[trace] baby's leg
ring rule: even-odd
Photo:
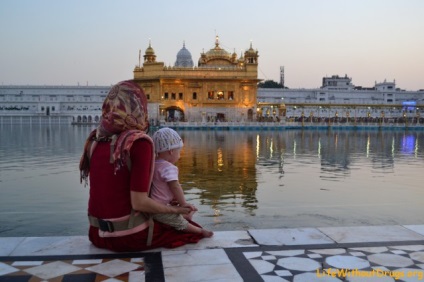
[[[204,237],[208,238],[213,236],[213,232],[193,225],[189,223],[188,223],[187,227],[184,231],[191,233],[201,233]]]

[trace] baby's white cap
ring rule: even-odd
[[[174,149],[181,148],[183,147],[183,142],[181,138],[177,132],[170,128],[166,127],[160,129],[153,134],[153,138],[155,150],[155,153],[159,153]]]

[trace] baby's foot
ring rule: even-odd
[[[202,229],[202,235],[207,238],[209,238],[213,236],[213,232],[211,231],[205,230],[207,229]]]

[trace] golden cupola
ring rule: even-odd
[[[257,49],[256,52],[252,47],[252,41],[250,44],[250,48],[246,51],[244,56],[246,61],[246,63],[251,64],[257,64],[258,62],[258,57],[259,57]]]
[[[145,52],[144,59],[144,63],[152,63],[156,62],[156,56],[154,50],[151,46],[151,42],[149,42],[149,45]]]
[[[235,64],[233,63],[233,57],[231,53],[220,47],[219,38],[220,37],[216,36],[215,43],[215,47],[206,52],[202,52],[198,63],[199,67],[206,66],[210,67],[212,66],[221,67]]]

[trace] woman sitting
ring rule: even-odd
[[[192,211],[190,207],[164,205],[148,197],[154,168],[154,147],[151,139],[146,133],[148,129],[147,100],[141,88],[134,81],[124,81],[113,86],[105,99],[102,108],[102,118],[98,128],[91,132],[85,144],[80,163],[81,181],[90,182],[90,190],[88,206],[89,228],[89,239],[95,246],[116,251],[138,251],[161,247],[173,248],[189,243],[197,243],[203,236],[202,234],[184,233],[162,223],[154,221],[151,217],[150,213],[163,213],[188,214]]]

